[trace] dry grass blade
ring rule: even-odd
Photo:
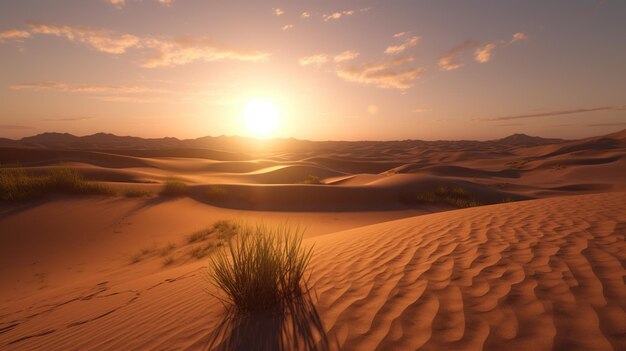
[[[236,241],[232,241],[227,250],[222,250],[210,258],[211,268],[208,274],[212,282],[226,294],[227,298],[239,312],[248,312],[273,308],[288,302],[302,293],[305,274],[312,255],[312,248],[305,249],[302,244],[302,232],[299,227],[285,225],[271,228],[263,225],[259,225],[255,227],[241,226]]]

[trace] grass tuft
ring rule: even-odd
[[[188,191],[188,187],[186,183],[173,179],[168,179],[165,183],[163,190],[161,191],[161,195],[173,197],[178,197],[187,195]]]
[[[312,248],[305,248],[302,244],[302,232],[299,228],[286,225],[271,228],[263,225],[252,226],[241,226],[236,241],[231,241],[228,249],[219,251],[210,258],[210,269],[208,274],[211,281],[226,294],[228,301],[240,312],[244,313],[278,307],[301,295],[304,287],[304,277],[312,255]]]
[[[483,205],[480,202],[472,198],[467,190],[461,187],[450,188],[444,185],[438,185],[434,191],[429,190],[417,192],[413,200],[418,203],[427,204],[444,203],[459,208],[466,208],[479,206]]]
[[[228,194],[227,190],[222,187],[213,185],[215,186],[210,186],[207,191],[206,194],[207,199],[215,201],[223,201],[227,199],[228,195]]]
[[[318,185],[323,184],[323,183],[319,177],[314,175],[309,175],[300,183],[305,184],[309,184]]]
[[[152,191],[141,189],[128,189],[124,192],[124,196],[130,198],[134,198],[149,197],[153,195]]]
[[[80,194],[114,196],[116,192],[107,185],[87,180],[76,170],[69,168],[55,168],[51,169],[45,174],[41,176],[36,176],[28,173],[23,169],[17,168],[15,169],[0,169],[0,200],[9,201],[17,201],[38,198],[50,193]]]

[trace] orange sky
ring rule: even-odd
[[[171,136],[187,138],[209,135],[255,135],[245,124],[245,111],[250,101],[262,100],[272,103],[280,113],[280,124],[271,136],[324,140],[391,139],[489,139],[519,132],[544,136],[573,138],[601,134],[626,127],[626,47],[621,44],[626,36],[626,1],[557,1],[545,2],[441,1],[245,1],[211,2],[196,0],[70,0],[49,1],[22,0],[0,2],[0,137],[16,138],[47,131],[61,131],[80,135],[101,132],[149,137]]]

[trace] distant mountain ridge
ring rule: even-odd
[[[117,150],[148,149],[208,149],[230,151],[238,151],[260,147],[266,149],[281,148],[279,149],[330,148],[340,145],[371,145],[381,143],[391,146],[404,147],[426,147],[435,143],[462,143],[466,145],[485,146],[500,145],[504,147],[527,147],[563,143],[568,141],[563,139],[545,138],[523,134],[515,134],[499,139],[484,141],[431,141],[413,140],[391,141],[313,141],[290,138],[282,138],[263,140],[252,138],[236,136],[206,136],[193,139],[179,139],[174,137],[152,138],[146,138],[130,136],[120,136],[109,133],[99,133],[83,136],[77,136],[67,133],[48,132],[16,140],[0,138],[0,147],[67,149]],[[606,136],[606,138],[621,139],[626,135],[626,129]]]

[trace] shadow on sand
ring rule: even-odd
[[[259,312],[251,314],[241,314],[230,308],[223,319],[209,336],[206,350],[330,350],[329,341],[309,292],[288,302],[283,306],[270,311]]]

